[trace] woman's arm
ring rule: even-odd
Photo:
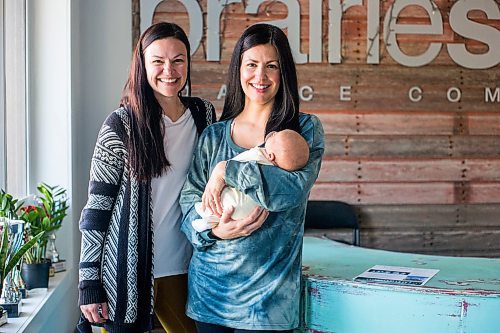
[[[210,165],[208,157],[211,150],[212,144],[211,140],[207,137],[209,132],[212,133],[212,128],[207,128],[201,135],[195,148],[192,162],[185,182],[182,188],[179,201],[183,215],[181,230],[185,233],[187,238],[195,247],[200,248],[211,246],[215,241],[207,236],[208,231],[200,233],[196,232],[191,224],[193,220],[200,218],[194,207],[195,203],[200,202],[206,184],[208,180],[208,173],[210,169]]]
[[[299,171],[289,172],[274,166],[268,166],[255,163],[244,163],[232,160],[219,162],[212,175],[203,198],[205,204],[220,212],[220,183],[223,182],[229,186],[234,187],[248,195],[261,206],[270,211],[276,212],[286,210],[301,204],[307,197],[319,173],[324,147],[324,136],[321,123],[315,115],[306,115],[301,117],[301,133],[308,143],[310,151],[308,164]]]
[[[260,205],[266,209],[273,212],[283,211],[300,205],[306,199],[319,173],[322,158],[324,150],[324,135],[321,123],[317,117],[313,115],[303,115],[301,118],[301,133],[308,143],[310,151],[308,162],[305,167],[297,171],[289,172],[274,166],[268,166],[255,163],[243,163],[231,160],[227,162],[224,175],[225,183],[238,189],[248,195]]]
[[[207,248],[214,244],[218,239],[231,239],[244,236],[247,236],[260,227],[267,217],[268,212],[258,207],[247,218],[240,220],[230,220],[232,210],[228,210],[222,215],[218,226],[211,230],[207,230],[200,233],[195,231],[191,224],[192,221],[200,218],[194,207],[195,203],[202,201],[203,194],[209,178],[208,175],[212,165],[212,158],[216,156],[217,148],[217,142],[224,135],[212,128],[208,128],[201,136],[195,149],[193,161],[185,183],[181,192],[180,203],[183,214],[183,220],[181,229],[186,235],[188,239],[193,245],[199,249]]]
[[[103,305],[108,301],[100,277],[101,264],[105,235],[110,222],[112,211],[118,192],[124,168],[127,151],[123,142],[123,135],[125,130],[118,112],[125,112],[122,108],[108,117],[101,128],[94,151],[91,163],[88,200],[82,212],[79,227],[82,234],[81,253],[79,268],[79,303],[82,307],[82,312],[86,312],[92,317],[98,316],[99,303],[103,309],[102,315],[107,317],[107,307]]]

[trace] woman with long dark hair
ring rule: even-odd
[[[182,191],[180,201],[184,216],[182,230],[194,246],[189,272],[187,315],[195,320],[199,333],[270,331],[290,332],[299,325],[300,273],[304,215],[309,193],[319,173],[324,147],[323,129],[317,117],[299,112],[299,101],[296,71],[287,37],[279,28],[268,24],[257,24],[246,29],[235,46],[228,74],[227,94],[220,122],[208,127],[200,138],[193,163]],[[272,132],[289,129],[299,132],[306,139],[309,149],[308,161],[305,167],[297,171],[289,172],[274,166],[231,160],[234,156],[255,146],[262,146]],[[221,208],[220,194],[224,186],[231,186],[248,195],[269,214],[264,223],[229,219],[233,210]],[[220,222],[212,229],[196,233],[190,222],[199,218],[193,204],[201,200],[205,207],[221,215]]]
[[[205,128],[216,120],[213,105],[201,98],[181,96],[183,89],[190,95],[190,47],[187,36],[178,25],[170,23],[158,23],[147,29],[141,36],[133,53],[129,76],[125,86],[119,108],[107,117],[99,133],[91,164],[88,202],[82,212],[80,223],[82,242],[79,270],[79,302],[82,314],[78,327],[81,332],[89,331],[90,323],[102,326],[110,332],[145,332],[152,329],[153,308],[164,328],[170,333],[194,331],[194,323],[184,315],[187,290],[187,271],[192,247],[180,230],[181,212],[178,200],[193,154],[198,137]]]

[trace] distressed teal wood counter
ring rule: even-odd
[[[500,333],[500,259],[452,257],[422,255],[370,249],[346,245],[329,240],[305,236],[303,250],[303,268],[302,329],[307,332],[364,333],[424,333]],[[385,265],[435,269],[439,269],[438,273],[423,286],[411,286],[372,284],[353,281],[354,277],[375,265]]]

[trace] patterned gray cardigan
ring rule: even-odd
[[[82,234],[81,253],[79,268],[79,305],[108,302],[109,320],[103,326],[110,332],[144,332],[152,329],[153,300],[153,277],[152,262],[153,244],[151,199],[150,182],[140,182],[132,176],[129,168],[127,146],[130,130],[130,115],[126,109],[120,108],[108,116],[100,130],[91,163],[88,201],[82,212],[79,226]],[[183,97],[183,102],[191,111],[198,133],[215,121],[215,113],[213,105],[207,101],[196,97]],[[80,332],[90,332],[90,324],[82,315],[77,328]]]

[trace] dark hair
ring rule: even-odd
[[[128,143],[129,161],[131,170],[139,180],[147,180],[161,175],[170,165],[164,151],[163,135],[165,130],[162,120],[162,110],[147,79],[144,56],[144,50],[154,41],[170,37],[178,39],[185,45],[187,52],[187,79],[183,89],[187,87],[187,94],[190,95],[191,86],[190,79],[190,65],[191,61],[189,40],[182,28],[173,23],[162,22],[150,26],[141,36],[134,50],[131,62],[129,75],[122,94],[120,105],[124,107],[129,111],[131,118],[131,125],[130,138]]]
[[[237,42],[232,55],[230,65],[228,72],[227,89],[223,110],[220,120],[233,119],[243,111],[245,100],[245,95],[240,80],[240,70],[243,53],[254,46],[265,44],[270,44],[274,46],[277,52],[281,75],[279,88],[275,98],[271,114],[266,125],[265,135],[272,131],[279,131],[285,129],[291,129],[300,133],[300,129],[298,117],[299,107],[299,100],[296,69],[288,39],[281,29],[275,26],[267,24],[257,24],[249,27],[245,30]]]

